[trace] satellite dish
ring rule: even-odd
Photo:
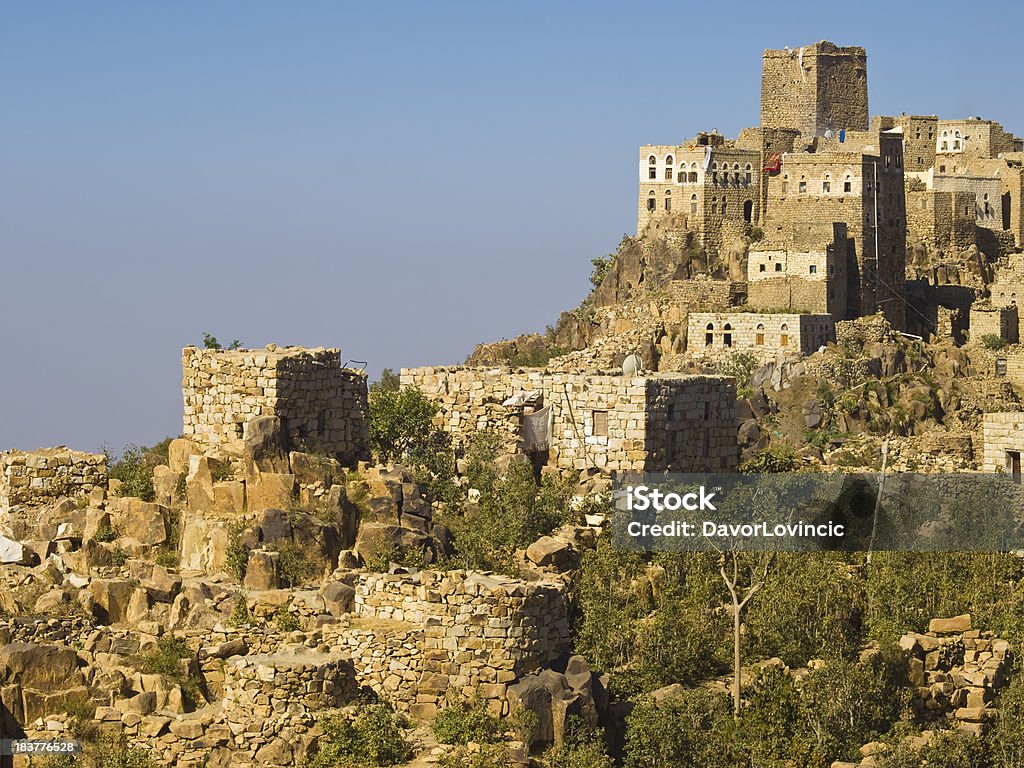
[[[627,356],[622,363],[622,375],[631,377],[639,374],[643,369],[642,364],[642,360],[638,354],[634,352]]]

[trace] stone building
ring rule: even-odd
[[[747,289],[749,306],[762,310],[810,312],[829,315],[838,320],[846,319],[849,251],[845,225],[837,222],[833,225],[834,235],[823,247],[806,250],[790,250],[785,243],[802,239],[791,235],[777,243],[766,241],[751,246],[747,263]]]
[[[990,287],[990,295],[992,304],[996,306],[1013,306],[1018,304],[1018,300],[1024,303],[1024,255],[1016,254],[1011,256],[997,269],[995,278]]]
[[[907,174],[925,172],[934,167],[936,152],[936,136],[939,117],[932,115],[928,116],[903,114],[895,117],[887,116],[874,116],[871,120],[871,131],[895,131],[902,135],[904,143],[904,169]]]
[[[107,484],[106,455],[86,453],[60,446],[29,452],[11,450],[0,452],[0,512],[17,505],[31,505],[52,503],[63,497],[72,498],[87,495],[96,488],[105,489]]]
[[[1015,482],[1020,483],[1022,475],[1021,462],[1024,455],[1024,412],[998,412],[985,414],[983,425],[984,452],[982,470],[988,472],[1004,472],[1010,475]]]
[[[935,142],[935,152],[939,161],[943,155],[949,158],[951,163],[954,156],[959,156],[963,159],[972,158],[995,158],[1002,153],[1020,151],[1020,140],[1004,130],[1002,124],[977,117],[970,117],[966,119],[952,120],[938,120]]]
[[[811,354],[828,343],[835,341],[835,321],[829,314],[766,314],[747,312],[720,312],[716,313],[692,313],[688,316],[687,349],[695,357],[722,361],[737,352],[751,352],[763,363],[781,357],[798,357]]]
[[[863,47],[839,47],[825,40],[811,45],[790,49],[764,51],[762,63],[761,125],[767,128],[796,128],[806,137],[820,136],[829,130],[866,130],[868,126],[867,57]]]
[[[849,132],[837,138],[818,137],[808,151],[782,154],[780,166],[768,175],[768,201],[764,227],[766,237],[773,241],[788,238],[787,248],[799,251],[821,247],[822,234],[838,222],[846,223],[848,242],[852,250],[847,269],[847,317],[854,318],[881,309],[895,327],[903,327],[905,320],[906,221],[902,141],[900,134],[891,132]]]
[[[997,307],[987,303],[983,304],[974,303],[970,310],[970,323],[969,327],[972,341],[980,341],[986,336],[994,336],[1014,345],[1019,341],[1019,329],[1018,310],[1017,306],[1009,306]]]
[[[504,436],[508,449],[526,452],[537,467],[546,464],[571,471],[597,467],[613,471],[660,471],[709,472],[734,470],[738,459],[734,420],[735,382],[730,377],[657,374],[633,377],[607,373],[556,373],[541,369],[433,367],[401,370],[401,386],[416,386],[441,407],[434,423],[452,435],[461,449],[475,433],[486,430]]]
[[[693,140],[674,146],[646,146],[640,148],[639,167],[639,190],[637,232],[642,235],[652,223],[666,224],[695,233],[708,250],[715,253],[732,238],[741,237],[759,216],[760,200],[760,158],[758,150],[740,147],[716,134],[702,134]]]
[[[268,346],[263,350],[214,350],[185,347],[182,354],[184,414],[183,435],[208,455],[241,456],[247,424],[257,416],[279,416],[289,449],[330,454],[346,465],[367,457],[367,383],[364,371],[342,368],[339,349]]]

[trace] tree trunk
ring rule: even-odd
[[[734,669],[733,700],[734,718],[738,718],[740,713],[741,699],[741,636],[740,605],[734,601],[734,615],[733,628],[734,650]]]

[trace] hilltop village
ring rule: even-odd
[[[620,472],[988,472],[1019,485],[1024,441],[1024,376],[1017,299],[1024,296],[1024,145],[995,121],[868,113],[866,51],[823,43],[763,52],[761,122],[731,140],[715,132],[639,149],[637,232],[595,265],[592,295],[544,333],[478,346],[465,365],[403,369],[372,383],[334,348],[187,346],[182,352],[181,436],[116,457],[59,447],[0,452],[0,737],[79,742],[82,754],[0,757],[0,766],[403,766],[581,768],[756,765],[807,766],[1009,766],[1024,753],[1023,684],[1014,674],[1024,566],[1011,554],[816,553],[765,558],[649,555],[618,551],[609,543],[611,477]]]

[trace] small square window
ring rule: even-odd
[[[996,376],[1006,376],[1007,370],[1007,360],[1004,358],[1000,358],[996,360],[995,372]]]
[[[844,192],[848,193],[852,191],[852,183],[849,181],[845,181],[844,184]]]
[[[766,270],[766,265],[762,263],[762,264],[759,265],[759,272],[765,272]]]
[[[822,186],[823,188],[823,193],[830,193],[831,189],[831,186],[830,181],[824,181]]]
[[[799,192],[802,193],[806,193],[807,189],[807,185],[806,181],[803,181],[799,182]]]
[[[592,412],[593,420],[593,436],[608,436],[608,412],[603,410],[596,410]]]
[[[816,274],[817,272],[817,265],[810,265],[809,268],[809,273],[812,274]]]
[[[778,272],[782,272],[783,270],[783,266],[780,261],[775,264],[775,271]]]
[[[657,170],[655,167],[651,167],[650,169],[649,167],[649,179],[654,180],[658,179],[657,178]]]

